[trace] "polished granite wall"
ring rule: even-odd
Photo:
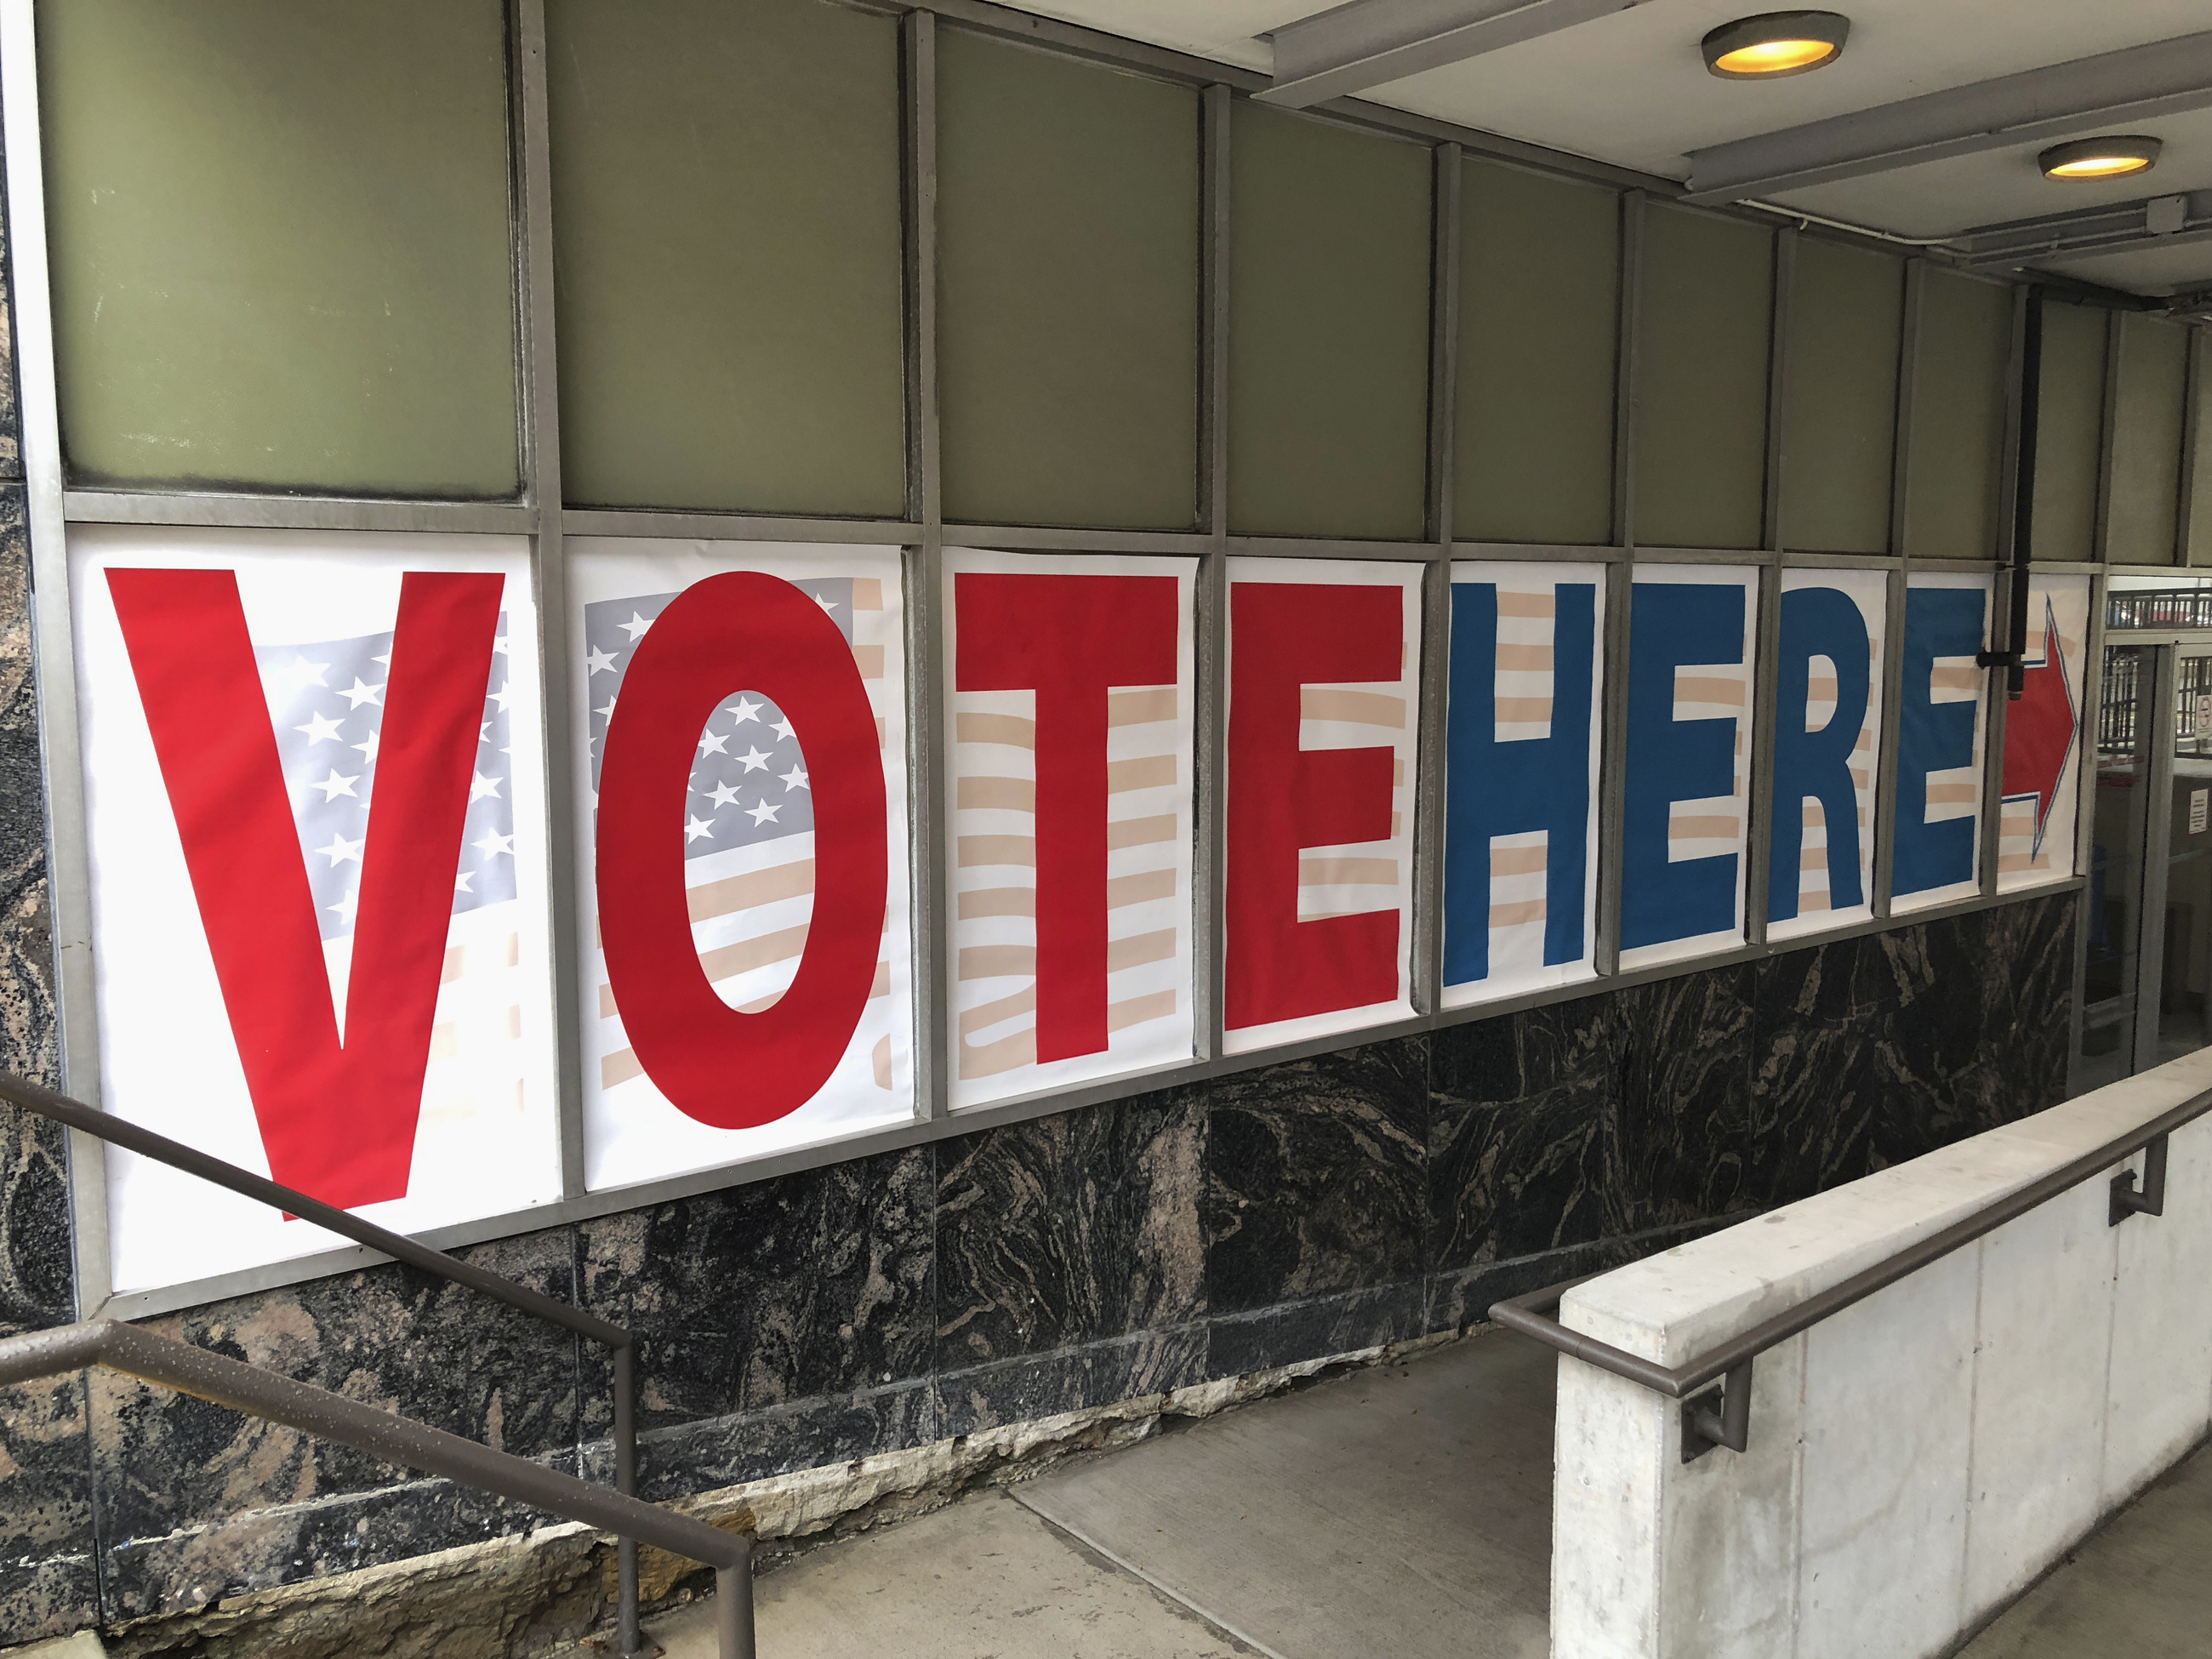
[[[1237,1075],[478,1247],[472,1257],[639,1332],[647,1492],[664,1497],[1464,1325],[1500,1297],[1626,1258],[2054,1103],[2063,1091],[2075,900],[2063,894]],[[104,1374],[0,1392],[0,1644],[423,1553],[526,1525],[523,1513],[198,1401]],[[443,1283],[386,1267],[167,1316],[155,1328],[530,1456],[604,1476],[609,1411],[599,1352]],[[21,477],[7,306],[0,302],[0,1067],[51,1082],[57,1057]],[[0,1335],[72,1317],[63,1140],[0,1104]]]

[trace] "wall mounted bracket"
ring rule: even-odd
[[[2163,1213],[2169,1137],[2162,1134],[2146,1145],[2142,1190],[2136,1190],[2137,1173],[2131,1170],[2120,1171],[2112,1179],[2108,1224],[2115,1227],[2138,1212],[2155,1217]]]
[[[1747,1449],[1753,1362],[1748,1357],[1728,1371],[1722,1384],[1682,1401],[1681,1461],[1686,1465],[1715,1449],[1723,1447],[1740,1453]]]

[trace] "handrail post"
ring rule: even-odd
[[[756,1659],[750,1540],[747,1540],[744,1553],[737,1564],[716,1570],[717,1608],[716,1618],[719,1659]]]
[[[634,1339],[613,1347],[613,1429],[617,1490],[628,1498],[636,1496],[637,1474]],[[639,1554],[637,1540],[624,1534],[617,1540],[620,1650],[625,1659],[632,1659],[641,1652],[639,1619]]]

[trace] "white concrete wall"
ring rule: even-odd
[[[2165,1214],[2108,1225],[2109,1175],[2093,1179],[1764,1355],[1755,1364],[1749,1450],[1680,1462],[1680,1404],[1571,1358],[1559,1362],[1552,1646],[1557,1659],[1912,1659],[1937,1654],[2014,1595],[2092,1526],[2181,1455],[2212,1426],[2212,1116],[2172,1137]],[[1570,1328],[1674,1366],[1990,1204],[2212,1086],[2209,1051],[1617,1271],[1570,1292],[1559,1317]]]

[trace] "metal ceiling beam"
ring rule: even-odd
[[[2148,44],[1962,86],[1692,152],[1688,202],[1714,204],[1757,198],[1981,152],[2051,142],[2160,117],[2212,107],[2212,31]]]
[[[1562,30],[1644,3],[1649,0],[1354,0],[1284,26],[1273,32],[1275,79],[1255,100],[1290,108],[1304,108]]]
[[[2168,195],[2129,204],[2075,211],[1986,227],[1963,233],[1950,243],[1966,269],[2001,269],[2032,264],[2043,260],[2142,251],[2212,240],[2212,190]]]

